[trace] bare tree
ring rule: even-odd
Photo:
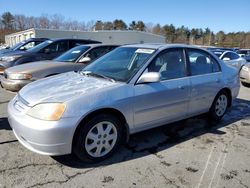
[[[92,31],[94,29],[95,21],[93,20],[89,21],[88,21],[86,25],[86,30],[88,31]]]
[[[18,30],[23,30],[27,28],[26,24],[27,20],[25,16],[23,15],[14,15],[14,18],[17,31]]]
[[[50,25],[50,21],[48,15],[45,14],[41,16],[38,18],[39,26],[39,28],[42,28],[49,29]]]
[[[63,16],[58,14],[55,14],[51,16],[50,21],[50,25],[51,29],[60,29],[60,26],[61,28],[63,21],[64,23],[64,17]]]
[[[145,25],[145,31],[148,32],[152,33],[153,31],[154,24],[151,22],[147,23]]]

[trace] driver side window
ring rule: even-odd
[[[167,80],[172,79],[181,78],[186,76],[185,65],[183,50],[181,49],[176,49],[174,50],[168,50],[164,51],[157,56],[151,63],[148,67],[147,70],[149,72],[156,72],[160,73],[161,77],[161,80]]]

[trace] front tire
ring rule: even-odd
[[[224,91],[220,91],[222,92],[219,92],[215,98],[213,103],[210,109],[210,116],[213,121],[218,122],[220,121],[225,114],[228,108],[229,100],[228,93]]]
[[[73,145],[73,153],[82,161],[91,163],[95,162],[99,162],[105,159],[111,155],[117,148],[120,144],[122,139],[122,135],[121,124],[118,118],[112,115],[106,114],[101,114],[93,117],[88,120],[85,124],[81,125],[80,129],[75,133],[75,137]]]
[[[246,87],[250,87],[250,84],[245,82],[241,82],[242,85]]]

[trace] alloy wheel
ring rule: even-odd
[[[104,121],[99,123],[98,123],[92,127],[88,133],[87,134],[85,141],[85,148],[88,154],[91,156],[96,158],[101,157],[109,153],[113,148],[116,143],[118,135],[117,130],[114,124],[110,122],[106,121]]]

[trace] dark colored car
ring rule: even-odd
[[[22,41],[11,47],[6,47],[8,48],[2,49],[0,51],[0,55],[3,56],[3,54],[6,54],[10,52],[17,51],[24,51],[34,47],[35,46],[49,39],[47,38],[29,38],[29,39]]]
[[[63,53],[76,46],[84,44],[89,44],[102,43],[98,41],[79,39],[50,39],[52,40],[47,40],[40,44],[26,51],[19,51],[11,52],[0,58],[0,73],[3,73],[5,69],[14,66],[30,62],[45,60],[49,60],[53,59],[57,57]]]
[[[93,44],[88,44],[84,45],[80,45],[73,48],[66,52],[60,56],[53,60],[49,60],[37,62],[29,63],[12,67],[5,70],[3,78],[0,75],[1,85],[6,89],[12,91],[18,91],[24,86],[34,81],[47,77],[66,72],[73,71],[78,71],[82,69],[93,61],[116,48],[117,45]]]
[[[238,54],[245,59],[246,59],[247,62],[250,62],[250,49],[241,49],[237,51],[237,55]]]

